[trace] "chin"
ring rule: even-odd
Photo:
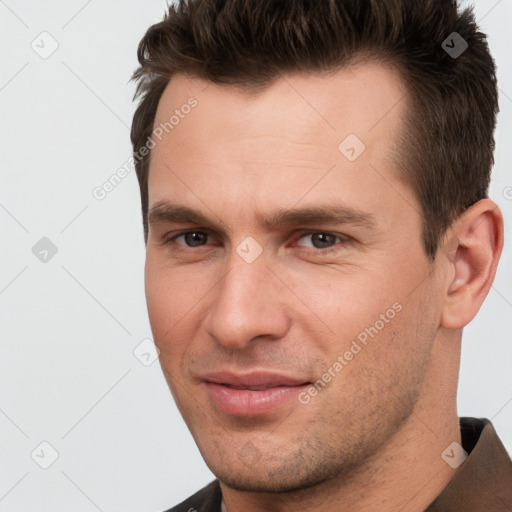
[[[232,473],[228,474],[224,472],[216,474],[218,480],[228,487],[237,491],[259,493],[290,493],[310,488],[322,483],[324,480],[317,475],[299,479],[296,475],[290,479],[282,478],[277,479],[266,476],[253,471],[248,471],[248,474]]]
[[[263,457],[254,464],[247,464],[237,459],[218,461],[214,463],[205,459],[209,468],[221,483],[232,489],[243,492],[266,493],[290,493],[311,488],[337,477],[346,469],[341,461],[335,461],[331,464],[327,464],[318,457],[312,457],[308,463],[298,453],[296,457],[292,457],[282,460],[276,460],[272,457]]]

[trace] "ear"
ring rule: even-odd
[[[498,263],[503,247],[503,218],[498,205],[489,199],[483,199],[468,208],[454,223],[447,234],[445,241],[445,262],[447,266],[441,322],[441,326],[450,329],[460,329],[467,325],[476,315],[488,293],[494,279]]]

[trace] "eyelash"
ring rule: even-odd
[[[325,231],[313,231],[304,231],[300,232],[294,237],[294,241],[297,242],[306,236],[310,236],[316,234],[320,234],[333,236],[340,241],[331,246],[323,249],[311,247],[306,247],[298,246],[307,252],[313,252],[317,254],[328,254],[339,249],[337,246],[350,243],[354,240],[347,235],[333,233]],[[169,238],[166,238],[163,242],[164,245],[168,245],[176,241],[176,239],[190,233],[199,233],[211,236],[207,231],[195,230],[186,230],[178,233]],[[178,244],[183,246],[190,250],[199,249],[205,247],[207,244],[195,247],[191,247],[184,244]]]

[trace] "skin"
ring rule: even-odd
[[[394,71],[378,63],[364,63],[327,75],[294,74],[282,77],[258,95],[180,75],[172,78],[159,103],[155,128],[193,95],[199,104],[153,148],[149,176],[149,208],[153,211],[164,202],[191,207],[208,218],[208,223],[172,222],[163,215],[152,215],[147,245],[146,290],[149,316],[164,375],[180,411],[210,469],[219,478],[227,511],[423,511],[456,473],[440,456],[453,441],[460,442],[456,398],[462,328],[474,317],[492,284],[503,241],[501,212],[488,198],[469,208],[447,232],[433,263],[425,254],[421,238],[421,208],[411,189],[399,179],[392,151],[408,103],[405,88]],[[371,326],[397,302],[402,308],[306,405],[295,399],[263,417],[242,418],[219,411],[212,403],[199,376],[223,368],[231,371],[272,370],[315,383],[346,352],[357,335]],[[323,222],[264,226],[256,219],[282,209],[341,205],[372,217],[373,224]],[[352,163],[337,148],[348,134],[356,134],[367,149]],[[253,263],[247,263],[236,251],[238,245],[251,235],[264,251]],[[187,230],[205,235],[177,236]]]

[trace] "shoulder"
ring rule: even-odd
[[[459,419],[460,425],[462,449],[466,452],[466,456],[456,466],[452,466],[456,471],[446,487],[428,508],[426,512],[446,512],[494,510],[498,511],[512,510],[512,461],[506,449],[497,434],[490,420],[483,418],[473,418],[463,417]],[[455,448],[453,448],[449,457],[453,457]]]
[[[215,480],[191,496],[181,503],[164,512],[221,512],[221,504],[222,496],[220,486],[218,480]]]

